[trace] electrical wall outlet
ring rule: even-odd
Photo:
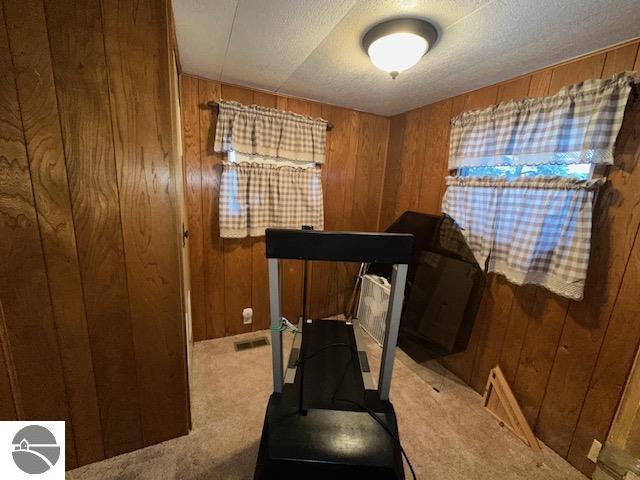
[[[594,439],[592,443],[591,447],[587,455],[587,458],[593,462],[596,463],[599,455],[602,448],[602,443],[595,439]]]
[[[243,320],[243,324],[252,324],[252,320],[253,312],[252,308],[245,308],[242,313]]]

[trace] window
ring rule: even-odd
[[[462,177],[494,177],[512,180],[521,177],[550,176],[569,178],[580,180],[587,180],[592,177],[593,169],[591,164],[582,163],[584,164],[567,164],[528,165],[510,166],[492,166],[464,167],[459,170],[458,175]]]
[[[593,205],[597,189],[603,182],[602,175],[614,161],[614,148],[632,86],[640,84],[640,78],[628,71],[606,80],[596,79],[566,87],[553,96],[507,102],[480,110],[462,113],[453,119],[451,125],[449,168],[453,175],[447,178],[447,189],[443,201],[443,209],[459,226],[478,263],[485,266],[488,272],[497,272],[516,284],[537,284],[566,297],[577,300],[582,299],[589,260]]]

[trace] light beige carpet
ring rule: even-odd
[[[271,391],[271,357],[270,346],[235,352],[233,341],[267,335],[267,331],[196,343],[194,347],[192,379],[192,404],[193,430],[190,435],[67,472],[67,478],[77,480],[104,479],[252,479],[267,400]],[[417,365],[399,350],[392,385],[391,398],[397,414],[401,439],[420,479],[492,479],[523,479],[568,480],[586,478],[544,445],[542,454],[532,451],[481,407],[481,397],[437,364]],[[379,366],[380,348],[364,334],[373,371]],[[291,338],[287,333],[285,345],[290,346]]]

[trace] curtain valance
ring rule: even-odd
[[[246,106],[234,101],[220,100],[214,147],[215,151],[222,152],[234,151],[244,153],[298,161],[324,163],[327,121],[319,118],[314,118],[255,105]]]
[[[582,181],[558,177],[547,177],[521,178],[511,181],[490,177],[447,177],[447,189],[443,202],[443,211],[455,219],[479,264],[487,267],[487,271],[503,274],[509,281],[519,285],[530,283],[540,285],[560,295],[577,300],[582,299],[589,259],[593,201],[596,189],[604,180]]]
[[[323,230],[323,202],[321,178],[319,168],[299,168],[266,163],[242,163],[224,162],[221,181],[219,202],[220,222],[220,237],[240,238],[248,236],[261,236],[265,234],[265,228],[300,228],[304,225],[310,225],[319,230]]]
[[[597,164],[613,164],[613,147],[621,126],[627,101],[633,85],[640,82],[640,78],[634,72],[624,72],[606,80],[590,80],[564,88],[555,95],[541,98],[530,98],[502,103],[485,109],[461,113],[452,120],[450,147],[449,170],[463,167],[586,163]]]

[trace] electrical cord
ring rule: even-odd
[[[281,317],[281,322],[279,327],[270,327],[270,330],[276,332],[291,331],[294,335],[298,332],[298,328],[294,325],[289,322],[285,317]]]
[[[396,437],[388,426],[370,409],[363,404],[349,399],[339,398],[336,399],[338,392],[345,378],[351,364],[357,356],[357,351],[351,345],[347,345],[352,348],[352,355],[348,362],[346,363],[341,377],[332,396],[331,402],[332,404],[336,401],[341,402],[350,403],[365,411],[380,425],[399,447],[403,456],[407,463],[412,474],[413,479],[418,480],[413,467],[398,437]]]
[[[352,346],[351,345],[346,343],[338,342],[339,343],[334,343],[326,345],[320,348],[311,354],[308,355],[300,358],[297,363],[298,365],[302,361],[310,359],[316,356],[326,350],[330,348],[341,347],[345,347],[352,348]]]
[[[352,356],[345,365],[341,378],[337,385],[332,397],[331,404],[335,401],[350,403],[356,406],[366,412],[379,424],[398,446],[411,472],[413,480],[417,480],[417,476],[409,458],[399,439],[383,421],[370,409],[363,404],[349,399],[335,398],[345,378],[351,364],[356,357],[357,353],[351,344],[339,342],[326,345],[320,348],[311,354],[306,356],[301,356],[295,365],[300,365],[306,360],[313,358],[327,349],[339,347],[346,347],[352,349]]]
[[[416,474],[407,454],[404,449],[399,439],[383,421],[370,409],[363,404],[347,399],[336,399],[337,401],[342,402],[350,403],[357,406],[364,411],[366,411],[386,432],[396,443],[400,449],[401,453],[406,461],[408,465],[412,475],[413,480],[417,480]]]
[[[299,367],[299,407],[298,407],[300,415],[306,415],[307,411],[304,407],[304,402],[303,398],[304,392],[304,362],[316,356],[329,348],[342,347],[347,347],[351,348],[350,344],[340,342],[326,345],[320,348],[311,354],[305,356],[304,353],[303,346],[301,346],[299,359],[295,363],[296,367]]]

